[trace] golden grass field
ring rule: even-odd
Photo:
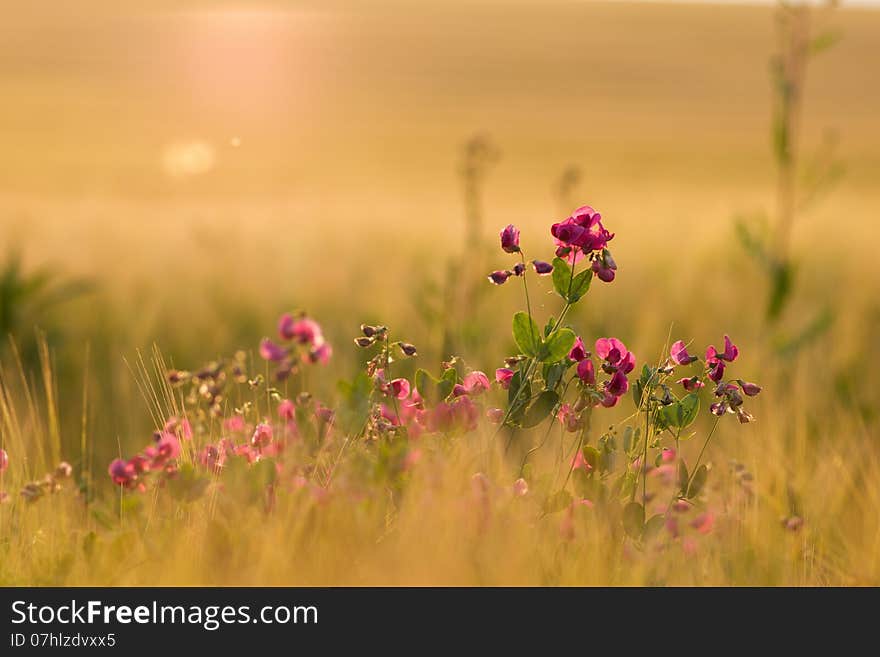
[[[797,218],[792,249],[800,268],[791,303],[779,323],[764,321],[766,282],[734,237],[734,217],[774,212],[776,179],[770,145],[771,94],[767,63],[773,49],[772,7],[558,2],[195,3],[77,3],[75,7],[38,2],[7,7],[0,32],[0,259],[17,247],[27,272],[44,266],[91,282],[89,293],[50,307],[25,306],[12,330],[15,345],[1,348],[0,443],[11,457],[0,484],[10,497],[0,508],[0,583],[16,585],[302,584],[877,585],[880,581],[880,420],[876,411],[880,330],[880,160],[879,11],[842,8],[828,18],[842,40],[809,66],[801,139],[805,158],[834,133],[846,174],[821,202]],[[110,459],[142,448],[157,427],[139,387],[138,350],[150,370],[153,344],[176,367],[195,369],[207,360],[245,348],[252,355],[281,312],[302,307],[321,322],[335,350],[333,361],[308,383],[320,398],[332,401],[338,380],[356,374],[365,357],[351,342],[361,322],[381,322],[419,346],[418,366],[436,371],[443,357],[443,329],[460,333],[457,347],[470,366],[491,373],[513,347],[508,316],[522,305],[519,287],[486,288],[477,301],[432,317],[448,268],[464,258],[461,276],[479,279],[508,261],[496,247],[496,232],[509,223],[520,226],[530,257],[551,258],[549,226],[583,203],[597,207],[615,236],[618,280],[593,289],[567,320],[583,336],[619,335],[644,362],[656,362],[670,334],[703,346],[731,334],[743,352],[736,368],[765,387],[753,403],[754,425],[722,424],[708,452],[713,471],[708,494],[718,521],[695,551],[636,549],[598,515],[578,514],[573,541],[561,539],[559,517],[506,493],[517,475],[486,429],[434,450],[411,476],[403,499],[282,496],[269,514],[249,491],[239,499],[212,488],[197,501],[183,504],[160,491],[120,497],[105,473]],[[485,246],[468,241],[460,168],[463,143],[474,134],[486,134],[500,151],[483,184]],[[74,464],[74,477],[95,482],[88,505],[71,481],[59,492],[28,504],[17,490],[53,468],[60,457]],[[778,348],[826,309],[835,320],[828,331],[785,355]],[[495,490],[485,508],[473,499],[471,476],[485,468]],[[583,175],[566,205],[555,190],[563,170],[573,164]],[[546,284],[532,294],[540,318],[559,311]],[[46,330],[51,361],[41,374],[33,327]],[[729,472],[733,458],[754,476],[748,494]],[[794,502],[805,524],[795,533],[780,526]],[[558,475],[556,436],[538,463]],[[694,440],[681,448],[690,459],[699,448]],[[608,423],[628,415],[613,408]]]

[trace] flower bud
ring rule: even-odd
[[[512,272],[508,270],[498,270],[491,273],[488,277],[491,282],[497,285],[503,285],[512,274]]]
[[[504,251],[508,253],[516,253],[520,251],[519,241],[520,237],[520,232],[516,227],[511,224],[503,229],[500,234],[501,242],[501,246]]]
[[[552,273],[553,269],[552,264],[543,261],[535,260],[532,262],[535,272],[539,275],[546,275]]]

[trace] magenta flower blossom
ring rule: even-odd
[[[551,226],[551,233],[555,240],[558,247],[557,254],[561,257],[568,256],[570,260],[577,261],[582,253],[588,253],[604,249],[609,241],[613,238],[613,234],[605,229],[601,221],[601,215],[589,206],[580,207],[568,218]]]
[[[577,375],[585,385],[595,385],[596,379],[594,366],[592,360],[585,358],[578,363],[577,368]]]
[[[476,396],[489,389],[490,383],[486,374],[480,371],[473,371],[466,375],[463,380],[462,384],[456,384],[453,389],[453,396],[460,397],[469,395]]]
[[[287,339],[293,340],[301,344],[319,345],[324,342],[322,330],[319,324],[313,320],[307,317],[303,317],[294,321],[289,325],[287,333],[283,336]]]
[[[687,365],[699,359],[695,356],[691,356],[688,352],[685,343],[681,340],[679,340],[673,344],[670,351],[671,359],[678,365]]]
[[[696,376],[693,376],[680,379],[676,382],[683,386],[686,391],[692,392],[704,387],[705,384]]]
[[[485,391],[489,390],[490,386],[489,380],[486,374],[481,371],[473,371],[464,376],[463,382],[464,386],[470,395],[478,395]]]
[[[180,453],[180,443],[177,437],[173,434],[164,432],[156,443],[156,456],[153,461],[160,465],[178,457]]]
[[[289,421],[294,419],[295,415],[295,405],[290,399],[285,399],[280,402],[277,410],[278,416],[282,419]]]
[[[718,383],[723,379],[725,369],[725,365],[723,361],[718,359],[708,361],[709,370],[708,375],[713,382]]]
[[[286,358],[288,354],[286,349],[278,345],[267,338],[265,338],[260,342],[259,352],[262,358],[269,361],[278,362],[282,361]]]
[[[261,423],[256,426],[254,433],[251,438],[251,445],[256,448],[262,448],[268,446],[272,440],[273,434],[273,430],[271,425],[266,423]]]
[[[491,273],[488,277],[490,281],[496,285],[500,285],[504,284],[512,274],[514,273],[508,270],[498,270]]]
[[[754,396],[760,393],[762,389],[760,386],[754,383],[745,382],[741,380],[737,380],[742,390],[746,395],[750,396]]]
[[[628,380],[625,374],[622,370],[616,370],[606,385],[606,392],[612,396],[619,397],[625,394],[629,390]]]
[[[595,348],[597,355],[605,361],[601,367],[604,372],[611,375],[610,379],[604,383],[604,397],[600,402],[603,407],[610,407],[616,405],[618,399],[628,391],[629,385],[626,375],[635,368],[635,357],[620,340],[613,338],[601,338],[596,341]]]
[[[312,363],[318,363],[324,365],[328,363],[332,355],[332,348],[329,343],[321,341],[323,342],[314,346],[308,353],[308,360]]]
[[[739,354],[738,349],[726,334],[724,337],[725,348],[723,352],[719,353],[713,345],[709,346],[706,351],[706,360],[709,361],[721,360],[729,362],[733,362]]]
[[[595,344],[595,349],[597,356],[612,365],[616,365],[628,356],[629,352],[623,343],[619,340],[615,338],[599,338]]]
[[[547,275],[553,272],[553,268],[552,264],[543,261],[537,260],[532,261],[535,272],[539,275]]]
[[[411,389],[409,381],[404,378],[398,378],[391,381],[389,384],[391,395],[399,399],[405,399],[410,395]]]
[[[122,486],[130,487],[136,479],[136,473],[134,467],[123,459],[118,458],[111,461],[108,472],[114,484]]]
[[[9,465],[9,459],[8,454],[5,449],[0,449],[0,474],[6,471]]]
[[[508,253],[516,253],[520,251],[519,241],[520,239],[520,232],[514,225],[510,224],[501,231],[500,236],[502,249]]]
[[[589,353],[586,350],[583,342],[581,338],[577,337],[573,346],[568,355],[569,359],[575,362],[579,362],[589,357]]]
[[[503,389],[507,390],[514,375],[514,371],[508,368],[498,368],[495,373],[495,377],[496,381]]]

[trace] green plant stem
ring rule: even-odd
[[[715,421],[698,455],[698,457],[689,476],[686,488],[684,492],[686,496],[696,472],[698,468],[703,455],[720,421],[720,416],[716,416]]]

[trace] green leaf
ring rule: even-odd
[[[553,363],[557,362],[565,358],[572,348],[576,339],[576,334],[570,329],[564,328],[559,330],[548,339],[540,348],[540,359],[542,362]]]
[[[657,422],[658,428],[662,430],[668,427],[674,427],[679,429],[683,429],[690,425],[696,418],[699,408],[699,396],[695,393],[690,393],[682,399],[661,408],[658,413]]]
[[[567,302],[572,304],[577,302],[589,289],[593,274],[592,269],[587,269],[572,277],[572,270],[567,261],[557,257],[553,261],[553,269],[552,276],[555,291]]]
[[[558,394],[550,389],[541,393],[526,411],[521,423],[522,428],[531,428],[537,426],[551,414],[559,399]]]
[[[540,330],[537,324],[526,312],[520,311],[515,314],[513,320],[513,334],[516,344],[523,354],[533,357],[537,356],[541,343],[541,335]]]
[[[699,396],[695,393],[689,393],[677,403],[679,410],[679,423],[677,426],[682,429],[687,427],[694,422],[698,414],[700,406],[700,401]]]
[[[681,492],[683,495],[686,491],[686,488],[688,484],[689,476],[686,464],[683,458],[678,461],[678,485]]]
[[[568,297],[568,301],[573,304],[580,300],[589,289],[593,275],[593,271],[590,269],[586,269],[575,276],[570,289]]]
[[[645,522],[645,514],[644,507],[640,504],[636,502],[631,502],[624,508],[623,515],[623,523],[625,532],[632,538],[639,539],[642,534]]]
[[[545,384],[545,389],[550,390],[555,390],[568,367],[567,363],[561,362],[563,363],[549,364],[545,364],[543,370],[543,376]]]
[[[565,300],[568,300],[570,286],[572,282],[572,274],[571,269],[567,262],[561,258],[557,257],[552,262],[553,267],[552,278],[555,291]]]
[[[708,469],[706,465],[700,465],[694,473],[688,490],[686,496],[688,499],[692,499],[699,495],[705,485],[708,475]]]

